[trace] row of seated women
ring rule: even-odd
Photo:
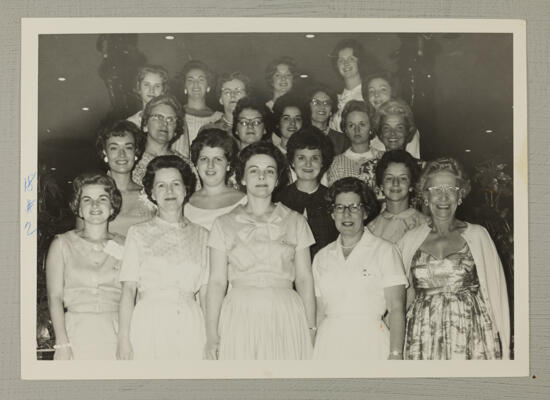
[[[139,187],[131,178],[134,162],[140,157],[140,131],[130,122],[120,122],[100,134],[97,145],[109,168],[109,175],[84,175],[75,179],[71,207],[80,220],[80,227],[55,237],[46,261],[50,313],[56,334],[55,359],[286,359],[505,359],[509,357],[509,316],[505,277],[494,245],[485,228],[455,219],[456,210],[470,190],[470,183],[458,161],[445,157],[427,163],[420,174],[418,161],[404,150],[387,150],[374,165],[374,183],[384,197],[382,210],[370,183],[352,175],[338,178],[327,187],[320,182],[334,164],[332,141],[315,127],[304,127],[289,137],[285,154],[269,140],[260,140],[238,150],[235,140],[221,129],[204,128],[190,146],[192,165],[176,155],[160,155],[148,162],[141,180],[147,200],[140,195]],[[155,117],[161,129],[151,125],[146,137],[170,137],[170,119]],[[429,216],[409,206],[415,190]],[[255,116],[247,116],[246,128],[257,128]],[[116,225],[126,226],[127,234],[112,231]],[[291,167],[296,181],[289,185]]]

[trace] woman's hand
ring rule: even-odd
[[[61,347],[55,350],[54,356],[53,360],[70,360],[74,359],[72,348],[69,346],[65,347]]]
[[[118,341],[117,347],[116,358],[119,360],[132,360],[134,355],[133,354],[133,349],[130,341],[129,338],[120,338]]]
[[[217,360],[219,355],[218,351],[219,349],[219,340],[214,340],[216,341],[207,341],[204,352],[204,358],[208,360]]]

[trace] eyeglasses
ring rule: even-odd
[[[316,106],[330,106],[332,105],[332,101],[330,100],[324,100],[312,99],[311,101],[311,105]]]
[[[242,126],[243,127],[250,127],[255,128],[260,126],[263,124],[263,120],[260,118],[251,119],[247,119],[243,118],[238,120],[238,124]]]
[[[164,115],[160,114],[151,114],[149,118],[150,119],[154,120],[163,124],[166,123],[169,125],[175,125],[177,121],[177,117],[175,116],[171,116],[165,117]]]
[[[332,207],[334,212],[338,214],[343,214],[347,209],[350,213],[354,214],[358,213],[362,208],[363,204],[364,203],[353,203],[348,205],[338,204],[333,204]]]
[[[452,186],[446,185],[442,185],[438,186],[428,187],[427,189],[431,195],[438,196],[448,195],[451,196],[456,196],[460,190],[460,189],[461,188]]]
[[[240,96],[245,94],[246,93],[244,89],[237,88],[235,89],[224,89],[221,91],[222,95],[228,97],[232,95],[236,96]]]

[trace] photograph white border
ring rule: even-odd
[[[373,377],[475,377],[524,376],[529,375],[529,345],[528,214],[528,181],[526,43],[526,31],[525,20],[453,19],[405,19],[253,18],[22,18],[21,77],[21,150],[20,225],[21,317],[21,379],[202,379],[267,378],[350,378]],[[240,362],[232,361],[168,362],[108,361],[48,361],[36,359],[36,235],[32,234],[37,222],[36,207],[27,210],[28,200],[36,204],[37,181],[28,179],[37,172],[38,78],[38,37],[42,34],[162,33],[282,32],[439,32],[474,33],[512,33],[513,39],[514,217],[514,347],[515,359],[506,361],[377,361],[373,362],[261,361]]]

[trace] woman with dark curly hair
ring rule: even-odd
[[[204,300],[208,278],[207,230],[192,223],[183,216],[183,207],[193,193],[196,179],[188,164],[176,155],[158,156],[150,162],[143,180],[147,197],[158,206],[158,215],[149,221],[132,226],[129,230],[119,279],[122,283],[122,294],[120,302],[117,359],[193,360],[202,359],[205,341],[204,317],[196,297]]]
[[[113,179],[103,174],[85,174],[76,178],[73,183],[73,195],[70,205],[72,212],[83,221],[82,227],[56,236],[50,247],[46,262],[46,274],[49,310],[56,338],[54,360],[82,359],[114,360],[116,353],[116,334],[118,323],[118,308],[121,290],[118,277],[124,241],[124,236],[109,232],[108,225],[117,215],[121,206],[122,198]]]
[[[251,360],[294,360],[310,358],[315,327],[315,309],[309,248],[314,242],[311,231],[304,217],[281,204],[272,202],[272,194],[280,186],[286,184],[287,169],[285,156],[270,142],[260,142],[248,146],[240,152],[236,178],[246,190],[248,202],[217,218],[214,223],[209,238],[211,270],[208,286],[206,327],[207,331],[206,357],[210,359]],[[228,293],[228,282],[232,288]]]
[[[398,243],[400,248],[405,268],[411,283],[405,335],[405,359],[459,360],[470,359],[508,359],[510,355],[510,330],[509,311],[506,282],[502,266],[494,244],[485,228],[459,220],[454,216],[457,209],[470,191],[470,182],[462,166],[455,159],[443,157],[430,162],[425,167],[419,179],[418,190],[422,195],[431,215],[431,220],[406,233]]]
[[[242,97],[237,103],[234,112],[232,134],[238,142],[240,150],[251,144],[261,141],[268,141],[271,136],[271,114],[268,108],[256,97]]]
[[[399,253],[391,243],[376,237],[365,227],[365,223],[376,215],[378,204],[373,192],[359,178],[347,177],[334,182],[329,191],[329,198],[332,205],[332,217],[340,234],[337,240],[320,250],[314,258],[313,268],[319,327],[314,350],[314,359],[370,360],[402,359],[405,318],[405,288],[407,283]],[[388,310],[388,329],[381,319]]]
[[[296,62],[293,57],[283,56],[270,62],[265,71],[265,78],[268,85],[272,90],[272,98],[265,105],[272,111],[276,100],[281,96],[291,91],[294,85],[294,81],[297,77]]]
[[[191,146],[191,159],[196,168],[201,181],[201,188],[192,195],[184,208],[184,214],[190,221],[210,230],[215,219],[219,216],[229,212],[238,205],[247,203],[245,194],[227,183],[234,172],[238,150],[237,142],[223,130],[215,128],[202,129]]]

